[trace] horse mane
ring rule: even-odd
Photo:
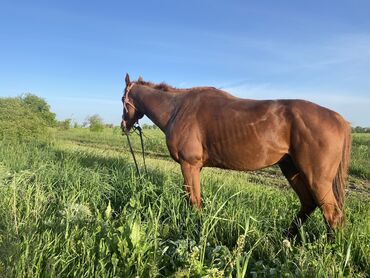
[[[155,83],[142,80],[137,80],[139,81],[134,82],[140,85],[143,85],[151,87],[151,88],[160,90],[165,91],[181,90],[185,90],[187,89],[182,89],[176,88],[167,84],[164,82],[158,83],[160,84],[155,84]]]
[[[162,82],[158,84],[152,82],[146,81],[143,80],[139,78],[139,80],[135,81],[136,84],[141,85],[147,86],[152,88],[155,89],[168,92],[175,92],[173,93],[180,92],[187,92],[196,90],[200,91],[212,89],[213,90],[219,90],[213,87],[202,87],[182,88],[177,88],[167,84],[168,83]]]

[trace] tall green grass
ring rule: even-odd
[[[61,140],[74,142],[79,144],[102,148],[107,148],[119,150],[123,149],[128,150],[128,147],[126,137],[123,136],[120,128],[106,128],[101,132],[90,132],[90,130],[86,128],[77,128],[64,131],[55,131],[54,136]],[[160,155],[169,157],[168,149],[167,148],[164,135],[162,131],[158,129],[144,130],[144,138],[146,151],[150,154]],[[131,135],[133,147],[137,151],[141,151],[141,147],[139,137],[136,133]]]
[[[14,146],[0,142],[0,277],[68,277],[201,277],[248,276],[252,277],[273,276],[329,277],[348,276],[366,277],[369,273],[370,258],[368,246],[370,246],[370,204],[368,196],[351,192],[346,203],[347,225],[338,235],[334,243],[328,244],[325,239],[325,227],[319,210],[315,213],[301,231],[302,243],[283,243],[282,231],[288,226],[300,205],[292,190],[276,187],[276,181],[267,173],[258,179],[251,175],[213,169],[204,170],[202,176],[204,209],[198,211],[193,209],[186,203],[182,189],[182,179],[178,166],[170,161],[148,158],[149,174],[141,180],[135,177],[133,167],[128,153],[109,148],[109,139],[99,138],[107,141],[106,147],[100,140],[86,142],[84,137],[78,145],[75,140],[66,142],[67,133],[65,140],[47,144],[28,144]]]
[[[356,133],[352,135],[353,137],[351,163],[350,173],[364,179],[370,180],[370,133],[357,134]]]

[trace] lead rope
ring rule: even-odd
[[[137,173],[138,176],[141,177],[140,171],[137,163],[136,159],[131,143],[129,136],[129,135],[128,131],[127,133],[125,132],[127,139],[130,150],[134,161]]]
[[[148,174],[146,165],[145,156],[144,144],[143,142],[142,129],[138,124],[136,128],[139,132],[141,144],[142,155],[144,167],[145,172],[146,176]]]
[[[140,138],[142,155],[144,167],[145,173],[147,176],[147,170],[145,158],[145,153],[143,139],[142,133],[142,129],[138,124],[133,127],[135,132],[137,130],[139,133]],[[141,173],[139,168],[138,165],[130,139],[128,131],[127,133],[125,132],[130,150],[131,153],[135,164],[136,171],[139,177],[141,177]]]

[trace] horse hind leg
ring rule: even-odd
[[[336,197],[333,189],[336,173],[338,166],[329,154],[326,153],[326,156],[316,156],[316,162],[314,165],[313,163],[299,166],[300,169],[304,169],[302,172],[306,178],[308,186],[307,188],[311,193],[315,202],[322,212],[327,228],[327,234],[328,240],[333,240],[333,231],[341,225],[344,219],[344,215]],[[311,161],[315,161],[313,158]]]
[[[334,240],[334,230],[342,225],[344,219],[344,215],[342,211],[339,207],[335,196],[332,187],[332,182],[326,181],[328,182],[319,182],[320,190],[314,191],[314,195],[321,210],[324,218],[327,229],[327,237],[329,241]]]
[[[297,235],[299,228],[308,218],[312,212],[316,209],[317,205],[314,199],[302,174],[296,166],[290,156],[286,155],[278,164],[281,170],[286,178],[298,196],[301,204],[301,207],[299,211],[290,226],[289,229],[284,232],[284,236],[291,238]]]

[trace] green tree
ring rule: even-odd
[[[88,117],[87,120],[87,121],[89,124],[90,131],[95,132],[99,132],[103,131],[104,127],[104,123],[102,118],[97,114],[95,114],[93,115]]]
[[[50,105],[42,98],[30,93],[24,95],[20,98],[23,103],[27,105],[30,109],[37,113],[38,113],[48,126],[55,126],[56,124],[56,117],[55,113],[51,112],[50,107]]]
[[[29,141],[35,139],[39,139],[47,137],[48,134],[47,129],[47,125],[44,120],[40,115],[40,114],[34,111],[19,98],[0,98],[0,140],[4,140],[13,142],[24,141]]]
[[[58,128],[64,130],[69,130],[71,127],[71,122],[72,120],[68,118],[68,119],[63,120],[65,121],[59,121],[58,124]]]

